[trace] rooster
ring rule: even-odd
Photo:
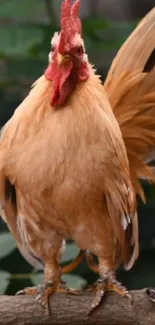
[[[95,287],[97,292],[90,308],[90,312],[99,304],[105,292],[111,289],[123,296],[128,296],[127,290],[116,280],[115,271],[119,265],[123,263],[126,269],[131,268],[138,256],[138,231],[135,194],[132,183],[126,149],[118,123],[113,113],[100,79],[89,62],[82,37],[82,25],[78,15],[80,0],[76,0],[71,7],[71,0],[64,0],[61,12],[61,31],[53,37],[50,62],[45,72],[35,83],[29,94],[17,109],[12,117],[1,130],[0,153],[0,192],[1,214],[20,247],[25,252],[42,260],[44,265],[44,283],[38,287],[23,289],[22,294],[37,295],[37,299],[46,309],[46,313],[49,314],[48,301],[49,297],[52,293],[60,291],[71,292],[61,280],[61,269],[58,262],[63,240],[72,239],[80,249],[90,251],[98,257],[100,280]]]

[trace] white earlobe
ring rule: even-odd
[[[85,53],[83,57],[83,61],[86,62],[88,62],[88,55]]]
[[[52,53],[50,52],[48,56],[48,59],[49,63],[52,63]]]

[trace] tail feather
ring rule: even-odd
[[[127,255],[127,259],[124,264],[124,268],[127,270],[130,270],[132,267],[137,258],[138,258],[139,254],[139,249],[138,232],[138,221],[137,212],[136,212],[133,219],[132,232],[132,236],[130,244],[133,248],[132,252],[128,257]]]
[[[123,45],[114,60],[110,69],[104,85],[106,91],[110,102],[121,129],[123,137],[126,147],[129,161],[132,180],[135,189],[144,201],[145,199],[144,193],[139,181],[139,178],[144,178],[150,181],[155,181],[155,174],[151,166],[147,165],[153,160],[155,160],[155,7],[139,24],[135,30]]]

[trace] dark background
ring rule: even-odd
[[[60,0],[0,0],[0,127],[12,116],[14,110],[20,103],[27,94],[31,85],[43,72],[47,65],[48,55],[50,48],[50,42],[53,32],[59,30],[59,18]],[[105,76],[114,56],[121,45],[134,28],[141,17],[143,17],[155,4],[155,0],[81,0],[81,15],[83,20],[84,34],[83,34],[89,59],[96,67],[104,80]],[[155,286],[155,188],[148,184],[144,184],[146,194],[148,199],[146,206],[139,202],[140,245],[141,249],[140,258],[130,272],[118,271],[118,277],[129,288],[140,288],[148,286]],[[29,286],[40,282],[42,275],[32,268],[22,257],[16,248],[16,245],[2,220],[0,218],[0,294],[14,294],[17,290],[21,289],[25,286]],[[93,282],[96,278],[95,274],[89,271],[85,261],[72,274],[65,276],[70,286],[79,287],[80,285]],[[77,254],[78,250],[72,243],[69,243],[63,259],[63,263],[69,262]]]

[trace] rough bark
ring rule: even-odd
[[[0,325],[63,325],[88,325],[95,325],[93,324],[102,325],[155,325],[155,305],[148,297],[145,289],[137,291],[132,291],[133,302],[131,303],[127,298],[123,298],[114,293],[109,293],[106,297],[104,303],[89,316],[87,316],[87,312],[95,293],[86,292],[77,296],[61,294],[55,294],[51,297],[50,302],[51,312],[50,316],[45,316],[43,308],[36,303],[34,297],[22,296],[0,296]]]

